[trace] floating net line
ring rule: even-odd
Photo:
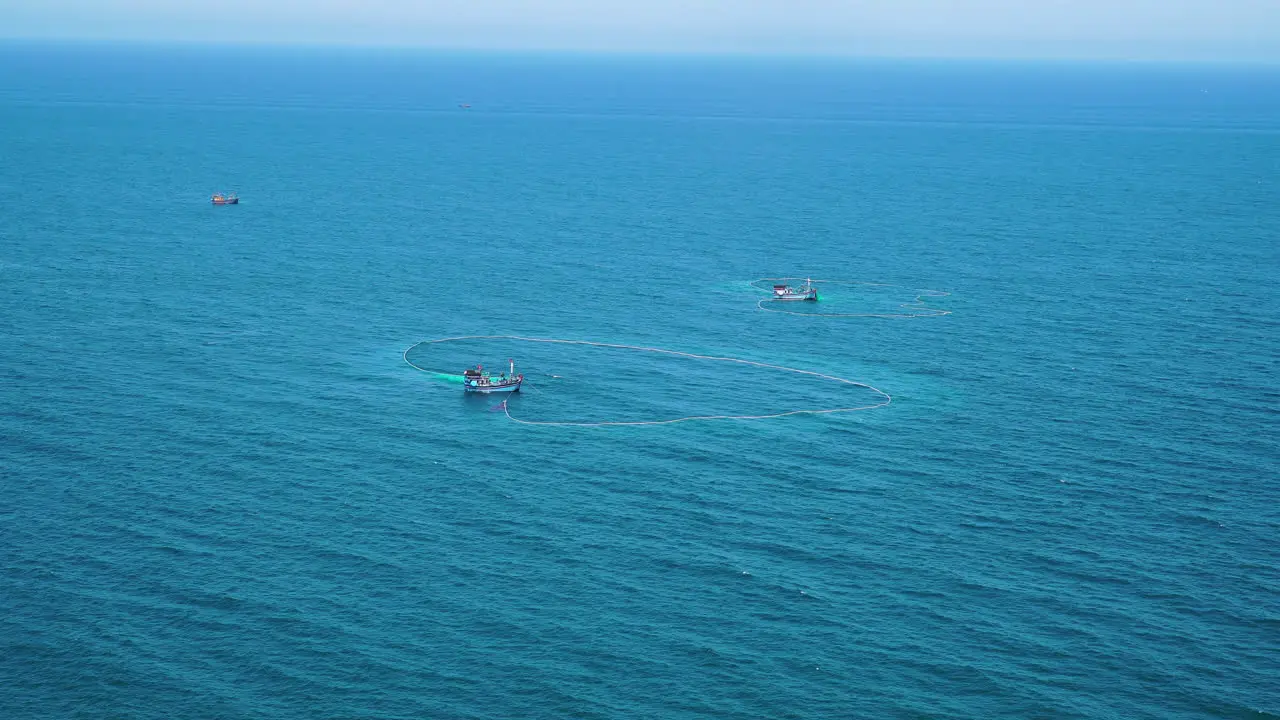
[[[811,301],[795,300],[779,300],[772,297],[761,298],[757,303],[757,308],[769,312],[806,316],[827,317],[858,317],[900,319],[944,316],[949,315],[952,311],[929,307],[925,298],[933,298],[948,297],[950,293],[936,290],[916,289],[917,294],[913,301],[898,305],[905,312],[887,313],[846,313],[808,312],[784,309],[779,306],[788,305],[803,304]],[[858,285],[887,288],[904,287],[899,285],[848,280],[812,280],[801,277],[780,277],[776,278],[761,278],[751,282],[752,287],[766,291],[770,290],[761,283],[786,283],[790,281],[805,281],[814,285],[822,284],[837,285]]]
[[[880,397],[875,403],[851,407],[797,409],[765,414],[731,415],[699,415],[657,420],[625,421],[552,421],[530,420],[512,416],[509,400],[503,400],[499,406],[509,420],[525,425],[572,427],[605,427],[666,425],[694,421],[731,420],[762,420],[798,415],[826,415],[871,410],[889,405],[893,399],[889,394],[869,384],[815,371],[736,358],[698,354],[652,347],[567,339],[541,338],[510,335],[468,335],[420,341],[407,348],[403,354],[404,361],[417,370],[435,375],[456,376],[419,366],[409,359],[409,353],[420,346],[453,342],[484,340],[507,340],[523,342],[631,350],[695,359],[730,363],[809,376],[869,390]]]

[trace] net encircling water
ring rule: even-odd
[[[841,387],[861,389],[870,395],[865,402],[846,404],[847,400],[825,406],[788,407],[771,411],[743,413],[721,412],[692,413],[670,417],[635,419],[535,419],[513,414],[513,404],[518,406],[521,402],[508,399],[501,400],[500,407],[508,419],[523,425],[570,427],[605,427],[666,425],[694,421],[729,420],[761,420],[800,415],[829,415],[870,410],[886,406],[893,400],[890,395],[869,384],[817,371],[739,358],[694,353],[644,346],[571,339],[546,338],[511,335],[469,335],[421,341],[404,350],[403,359],[411,367],[439,378],[460,378],[455,374],[429,368],[409,357],[417,349],[480,341],[502,341],[538,347],[573,347],[631,351],[671,358],[735,366],[767,373],[787,373],[829,382]],[[620,372],[616,375],[604,376],[585,366],[579,377],[569,378],[559,375],[539,374],[539,378],[553,378],[561,382],[577,381],[579,386],[594,385],[595,390],[615,397],[621,395],[634,398],[642,393],[610,392],[612,382],[636,388],[634,373]],[[695,377],[709,398],[714,398],[718,389],[722,399],[741,392],[733,383],[715,385],[721,379],[714,373],[703,372]],[[658,401],[646,403],[644,399],[633,399],[638,405],[658,411],[676,406]],[[815,403],[819,400],[811,395],[794,395],[793,402]],[[665,378],[678,386],[685,377],[677,372]],[[687,400],[687,393],[682,385],[667,396],[681,395]],[[530,385],[521,392],[538,389]],[[771,399],[776,392],[771,390],[768,394]]]

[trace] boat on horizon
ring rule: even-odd
[[[523,380],[523,374],[515,374],[514,369],[514,363],[511,359],[509,371],[496,376],[484,371],[481,365],[477,365],[475,369],[467,368],[463,374],[465,392],[487,393],[502,392],[518,392]]]
[[[227,194],[225,193],[215,193],[211,199],[212,205],[233,205],[238,204],[239,200],[238,196],[234,193]]]
[[[806,279],[806,284],[798,288],[794,288],[785,284],[774,284],[772,299],[776,300],[791,301],[814,301],[818,300],[817,290],[812,285],[810,279]]]

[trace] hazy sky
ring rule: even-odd
[[[1160,59],[1236,59],[1280,61],[1280,0],[0,0],[0,36],[19,37],[327,43],[473,48],[791,53],[891,56],[1040,57]]]

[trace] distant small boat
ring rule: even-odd
[[[790,301],[796,300],[801,301],[814,301],[818,300],[817,290],[812,285],[810,280],[806,279],[805,285],[798,288],[794,288],[788,285],[782,284],[774,285],[772,299]]]
[[[485,372],[481,366],[464,371],[464,391],[469,392],[487,393],[502,392],[518,392],[523,380],[523,375],[514,373],[514,362],[510,361],[510,372],[495,376]]]
[[[233,193],[231,194],[217,193],[212,196],[211,201],[213,205],[231,205],[238,204],[239,200],[238,196]]]

